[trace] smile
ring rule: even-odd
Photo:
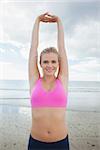
[[[47,70],[48,72],[52,72],[54,70]]]
[[[46,71],[51,72],[54,70],[52,69],[46,69]]]

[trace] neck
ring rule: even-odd
[[[56,78],[55,76],[43,76],[43,80],[48,83],[54,82]]]

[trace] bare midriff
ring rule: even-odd
[[[32,121],[31,136],[35,139],[45,142],[56,142],[56,141],[64,139],[66,137],[68,133],[66,119],[66,108],[53,108],[47,107],[49,108],[32,108]]]

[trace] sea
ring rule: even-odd
[[[68,95],[67,110],[82,111],[93,111],[100,112],[100,82],[98,81],[69,81],[68,90]],[[30,97],[29,88],[29,84],[28,80],[0,80],[0,106],[9,106],[7,105],[14,107],[30,107]]]

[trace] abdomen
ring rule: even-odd
[[[32,126],[31,133],[33,137],[37,139],[42,141],[46,141],[50,142],[55,141],[62,139],[66,136],[68,131],[67,130],[67,126],[66,122],[65,113],[66,112],[65,108],[34,108],[36,109],[32,109]]]

